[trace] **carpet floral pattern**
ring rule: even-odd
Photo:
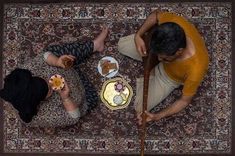
[[[209,52],[210,59],[209,70],[196,96],[191,104],[183,111],[178,114],[155,123],[149,123],[147,128],[146,149],[146,153],[166,153],[170,154],[181,153],[229,153],[231,149],[231,113],[231,52],[231,3],[204,3],[98,3],[77,3],[45,4],[41,5],[37,4],[9,4],[4,6],[3,66],[3,78],[20,63],[27,62],[41,52],[43,48],[51,44],[55,44],[80,40],[85,40],[92,39],[100,33],[100,26],[104,23],[108,24],[110,28],[110,33],[105,43],[106,48],[103,53],[93,55],[86,64],[81,64],[81,68],[89,75],[90,80],[94,83],[97,90],[101,89],[102,84],[106,79],[100,76],[97,70],[98,61],[105,56],[112,56],[116,58],[120,64],[120,68],[118,76],[125,78],[133,88],[135,94],[135,84],[136,78],[142,75],[143,71],[142,64],[132,59],[119,54],[117,50],[117,43],[120,37],[134,33],[141,25],[148,14],[152,11],[156,9],[175,12],[185,17],[194,24],[199,30],[206,42]],[[23,124],[19,121],[15,112],[7,103],[4,103],[4,152],[50,152],[54,153],[58,152],[79,153],[123,153],[136,154],[140,151],[139,140],[139,133],[132,101],[126,109],[111,111],[100,101],[98,107],[89,115],[84,118],[76,125],[67,127],[53,129],[53,133],[48,133],[44,128],[30,128]],[[158,111],[169,105],[180,96],[181,92],[178,88],[165,100],[157,107],[152,111]]]

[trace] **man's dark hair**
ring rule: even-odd
[[[186,38],[184,30],[177,24],[172,22],[167,22],[156,26],[154,30],[153,31],[150,43],[150,52],[152,52],[158,54],[164,54],[170,56],[174,55],[179,49],[180,48],[185,48],[186,46]]]

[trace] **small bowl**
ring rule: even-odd
[[[121,105],[122,104],[124,100],[122,96],[120,95],[115,95],[113,98],[113,102],[118,105]]]
[[[51,77],[49,80],[49,84],[51,84],[53,90],[60,90],[64,88],[65,84],[64,85],[65,81],[64,78],[60,75],[58,74],[56,74],[52,76]]]

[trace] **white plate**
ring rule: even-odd
[[[103,76],[104,76],[108,78],[114,77],[118,72],[119,66],[117,60],[112,57],[108,56],[105,57],[104,57],[99,61],[98,65],[97,69],[98,68],[99,73]],[[102,75],[102,70],[100,64],[101,60],[108,60],[112,63],[116,63],[117,67],[117,68],[115,71],[114,69],[109,71],[109,73],[105,75],[103,73]]]

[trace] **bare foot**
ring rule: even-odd
[[[96,52],[94,51],[102,52],[104,49],[104,41],[108,34],[108,27],[107,26],[103,26],[102,31],[95,39],[93,42],[94,42],[94,50],[92,51]]]

